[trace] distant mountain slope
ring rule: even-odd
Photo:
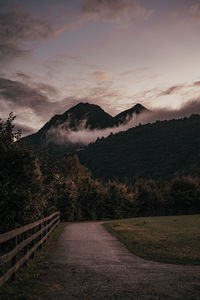
[[[78,144],[74,144],[70,142],[63,142],[58,144],[56,139],[56,135],[59,134],[59,129],[67,135],[69,131],[77,131],[84,128],[90,129],[92,130],[97,129],[99,130],[107,128],[111,128],[120,124],[127,122],[127,116],[130,120],[132,114],[136,113],[138,114],[146,109],[138,104],[132,108],[113,118],[97,105],[86,103],[79,103],[79,104],[71,108],[62,114],[55,115],[37,132],[24,138],[23,139],[26,144],[34,150],[46,147],[53,149],[58,152],[66,149],[70,151],[80,147]]]
[[[82,124],[85,120],[84,128],[97,129],[101,129],[109,127],[111,127],[114,125],[113,118],[97,105],[95,105],[87,103],[79,103],[79,104],[71,108],[64,113],[60,115],[56,115],[47,123],[39,130],[42,131],[47,130],[53,127],[55,128],[62,125],[65,129],[69,128],[73,130],[77,130]]]
[[[93,173],[97,177],[108,179],[112,179],[116,178],[123,179],[126,177],[161,178],[162,177],[167,178],[176,174],[196,174],[200,175],[200,115],[192,115],[191,117],[178,120],[162,121],[158,121],[153,124],[149,124],[130,129],[128,131],[109,136],[98,140],[94,143],[89,145],[83,150],[77,153],[81,163],[88,167]]]
[[[131,118],[133,114],[137,114],[137,115],[145,111],[150,111],[145,108],[145,107],[140,104],[136,104],[135,106],[127,110],[122,112],[116,116],[114,117],[114,121],[116,125],[127,123]]]

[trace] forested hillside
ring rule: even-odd
[[[88,147],[82,151],[78,152],[80,162],[88,167],[96,177],[106,179],[112,179],[116,178],[123,180],[127,177],[134,181],[134,178],[158,179],[163,178],[167,179],[173,176],[183,174],[200,175],[200,115],[192,115],[191,117],[177,120],[163,121],[158,121],[154,124],[140,125],[125,132],[121,132],[115,135],[111,135],[107,138],[98,139],[95,143],[88,145]]]
[[[86,167],[81,165],[77,156],[71,156],[58,158],[45,150],[36,156],[33,152],[27,149],[20,137],[20,132],[15,132],[13,122],[14,118],[11,114],[6,122],[0,120],[0,233],[5,232],[29,223],[48,215],[56,210],[61,211],[61,219],[66,221],[112,219],[123,218],[135,216],[147,216],[181,214],[195,214],[200,213],[200,179],[196,176],[183,176],[175,177],[168,181],[151,179],[147,180],[141,179],[135,180],[134,183],[130,180],[126,179],[124,183],[117,180],[102,180],[94,178],[90,170]],[[191,141],[198,143],[197,136],[197,127],[199,124],[199,116],[193,116],[189,120],[175,121],[169,122],[170,126],[174,123],[180,125],[185,123],[185,127],[188,137],[184,140],[189,141],[189,129],[193,129],[191,132]],[[192,144],[191,147],[185,148],[185,143],[181,135],[176,140],[180,142],[181,136],[182,138],[183,153],[187,148],[187,154],[191,151],[188,161],[191,162],[197,161],[198,157],[198,150]],[[115,147],[115,136],[112,136],[106,140],[109,146],[112,140]],[[89,151],[100,144],[101,146],[103,141],[99,141],[93,145],[89,146]],[[171,135],[173,138],[173,146],[176,146],[175,131]],[[151,125],[147,128],[159,127],[159,124]],[[98,152],[94,152],[98,162],[99,162]],[[141,132],[140,127],[134,130]],[[195,149],[196,154],[191,161]],[[174,126],[180,130],[181,126]],[[188,121],[191,126],[187,127]],[[127,135],[133,131],[128,131]],[[160,134],[160,139],[164,138]],[[123,145],[125,150],[127,145]]]

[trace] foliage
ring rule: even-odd
[[[143,181],[145,180],[141,179],[136,182],[134,189],[134,200],[133,204],[134,208],[134,214],[137,216],[152,216],[161,215],[163,212],[163,196],[158,186],[158,183],[151,179],[152,180]]]
[[[85,166],[80,165],[77,155],[63,160],[62,165],[62,172],[60,176],[60,182],[57,187],[57,207],[61,212],[61,216],[64,220],[68,220],[72,221],[77,220],[92,220],[104,218],[112,218],[121,217],[128,214],[130,204],[129,200],[130,196],[125,185],[113,181],[105,184],[98,180],[93,178],[90,171]]]
[[[1,222],[0,231],[7,231],[34,221],[41,217],[42,217],[44,208],[47,200],[45,197],[44,190],[43,179],[38,160],[31,151],[26,149],[20,140],[20,135],[18,132],[14,132],[13,128],[14,128],[13,124],[14,116],[11,114],[6,122],[2,121],[0,123],[0,212]]]
[[[125,178],[124,183],[116,179],[114,180],[103,181],[93,177],[91,171],[80,163],[77,155],[61,158],[57,158],[51,153],[44,150],[36,156],[29,150],[24,145],[20,138],[20,134],[14,131],[13,121],[15,117],[11,114],[6,122],[0,120],[0,210],[1,224],[0,228],[1,232],[10,230],[17,227],[27,224],[51,213],[56,210],[60,210],[62,220],[70,221],[125,218],[135,216],[153,216],[179,214],[193,214],[200,213],[200,180],[198,176],[183,176],[179,175],[168,180],[135,178],[133,184],[131,178]]]
[[[152,124],[140,125],[120,133],[108,136],[107,138],[98,139],[95,143],[89,144],[84,150],[77,152],[81,163],[88,167],[95,177],[106,180],[118,178],[122,182],[126,176],[131,179],[134,184],[135,178],[154,179],[158,180],[161,178],[170,179],[175,176],[190,175],[200,176],[200,140],[199,136],[200,124],[200,115],[193,115],[189,118],[185,118],[177,120],[161,121]]]
[[[188,177],[182,176],[184,177],[177,177],[173,179],[170,185],[169,190],[169,201],[172,208],[173,213],[178,214],[193,214],[197,212],[200,212],[200,182],[199,178],[193,178],[190,176],[186,176]]]

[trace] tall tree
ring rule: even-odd
[[[15,117],[11,114],[6,122],[0,120],[0,207],[1,231],[7,231],[33,221],[41,217],[43,213],[43,209],[46,204],[46,200],[43,191],[43,182],[39,164],[38,161],[30,150],[26,149],[20,140],[20,136],[19,132],[15,132],[13,122]]]

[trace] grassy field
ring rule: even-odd
[[[163,262],[167,263],[182,264],[200,265],[200,215],[190,215],[186,216],[148,217],[119,220],[103,224],[106,229],[117,237],[120,241],[124,243],[129,250],[133,253],[148,260]]]
[[[35,254],[34,259],[29,259],[27,267],[22,267],[16,274],[16,280],[13,282],[9,282],[9,281],[0,288],[0,300],[14,300],[18,299],[23,300],[31,299],[33,300],[40,299],[41,291],[37,289],[35,285],[36,281],[36,277],[37,279],[41,273],[45,272],[45,265],[47,257],[55,246],[58,239],[61,233],[66,225],[66,223],[61,223],[50,236],[44,244],[43,244],[41,249],[36,251]]]

